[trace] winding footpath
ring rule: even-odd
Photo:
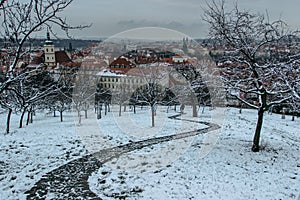
[[[146,140],[133,142],[112,148],[102,150],[71,161],[47,173],[29,190],[25,192],[27,199],[91,199],[95,200],[101,199],[94,194],[89,188],[88,181],[89,176],[95,171],[99,169],[104,163],[123,154],[146,147],[165,142],[203,134],[219,129],[221,127],[216,124],[207,122],[182,119],[179,118],[180,114],[168,117],[175,120],[180,120],[203,124],[207,126],[206,128],[165,136],[147,139]]]

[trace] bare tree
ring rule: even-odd
[[[24,1],[12,0],[11,1],[1,0],[0,5],[0,14],[1,23],[0,36],[10,40],[16,48],[13,62],[9,67],[7,76],[11,77],[0,83],[0,93],[4,91],[14,80],[12,73],[15,69],[17,65],[20,58],[27,52],[23,50],[24,44],[30,37],[33,33],[39,32],[47,28],[55,35],[53,28],[57,26],[65,32],[69,37],[69,30],[74,29],[80,29],[88,27],[88,25],[84,25],[74,26],[70,25],[65,18],[60,15],[74,0],[46,0],[48,1],[40,0],[28,0]]]
[[[48,109],[49,107],[51,112],[52,110],[54,114],[54,118],[56,116],[55,112],[58,111],[60,115],[60,121],[63,122],[63,113],[67,110],[71,110],[72,104],[72,91],[70,91],[70,88],[66,87],[61,87],[59,86],[57,91],[47,97],[43,103],[47,105],[45,105]]]
[[[96,88],[96,77],[91,73],[82,69],[82,70],[78,72],[76,76],[75,81],[73,88],[72,99],[73,106],[77,112],[78,117],[79,119],[78,123],[81,124],[81,111],[85,111],[85,116],[87,119],[87,113],[88,109],[93,107],[95,103]]]
[[[23,76],[23,78],[19,79],[17,86],[18,86],[16,91],[15,89],[15,92],[21,100],[20,99],[21,113],[20,122],[19,127],[22,128],[24,115],[28,111],[28,115],[27,126],[29,122],[32,115],[31,115],[34,110],[33,109],[34,105],[38,104],[44,99],[49,96],[58,91],[56,82],[53,79],[53,78],[48,71],[38,70],[35,71],[25,72],[26,75]],[[32,117],[31,120],[32,122]]]
[[[269,22],[268,18],[263,15],[240,10],[237,5],[231,10],[227,11],[225,8],[225,0],[218,3],[215,1],[207,5],[208,9],[205,9],[204,20],[210,24],[210,36],[219,42],[225,47],[231,49],[231,53],[225,56],[222,65],[221,72],[228,90],[234,96],[249,107],[257,109],[258,113],[258,117],[253,142],[252,151],[255,152],[259,151],[259,144],[264,115],[265,112],[272,106],[281,104],[292,98],[291,89],[285,82],[280,73],[290,67],[288,64],[290,60],[286,58],[285,51],[280,54],[274,54],[273,50],[284,46],[285,39],[291,34],[288,30],[286,24],[280,20],[273,22]],[[253,98],[246,98],[251,96]]]
[[[159,104],[163,102],[163,101],[166,96],[167,89],[169,82],[169,78],[170,68],[159,66],[159,63],[152,63],[151,65],[146,68],[137,68],[133,69],[126,74],[131,75],[142,78],[144,84],[136,89],[134,93],[135,97],[136,95],[136,100],[138,104],[142,104],[149,105],[151,110],[151,126],[154,127],[155,125],[155,117],[157,108]]]
[[[6,120],[6,133],[8,134],[10,131],[10,126],[11,116],[12,114],[17,112],[18,111],[20,106],[20,102],[19,102],[21,98],[19,97],[15,91],[12,91],[15,89],[10,89],[12,90],[7,90],[0,94],[0,104],[1,108],[3,108],[8,111],[7,117]]]
[[[123,115],[122,114],[122,106],[124,106],[124,113],[126,110],[126,103],[129,103],[130,99],[130,92],[129,85],[130,84],[126,83],[127,78],[123,78],[119,80],[121,80],[124,82],[118,86],[118,90],[114,91],[113,94],[112,103],[117,103],[119,106],[119,116]]]

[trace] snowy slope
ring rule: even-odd
[[[0,128],[1,132],[0,137],[1,144],[0,153],[0,199],[25,199],[24,192],[29,189],[46,173],[67,162],[68,161],[84,155],[86,152],[80,140],[75,131],[74,121],[71,113],[67,113],[65,117],[65,122],[61,123],[59,117],[54,118],[43,113],[37,113],[34,123],[22,129],[17,128],[18,122],[18,118],[13,116],[11,125],[12,132],[4,136],[6,115],[1,115],[0,124]]]
[[[258,153],[251,153],[251,142],[255,126],[256,114],[254,110],[244,110],[242,114],[238,114],[238,109],[229,108],[227,114],[223,129],[219,134],[219,139],[217,143],[207,156],[203,156],[200,150],[206,147],[202,135],[193,138],[188,148],[171,163],[166,164],[164,161],[169,158],[168,153],[178,150],[183,151],[179,146],[172,147],[167,151],[160,151],[167,145],[157,145],[124,155],[108,163],[90,178],[90,188],[101,197],[105,199],[115,199],[112,197],[126,197],[130,199],[249,199],[298,199],[300,184],[299,177],[300,169],[299,148],[300,142],[299,119],[292,123],[289,119],[281,120],[279,115],[267,115],[265,119],[262,140],[263,150]],[[146,155],[155,152],[161,154],[160,156],[151,154],[150,158]],[[204,113],[211,113],[220,111],[212,110]],[[200,120],[205,120],[206,118],[200,115]],[[182,117],[193,119],[186,115]]]
[[[299,198],[300,148],[299,118],[292,122],[289,117],[283,121],[279,115],[266,115],[262,136],[262,144],[264,148],[260,153],[252,153],[250,149],[256,120],[256,114],[254,110],[243,110],[242,114],[238,114],[238,109],[230,108],[225,110],[225,123],[217,117],[223,117],[223,110],[219,109],[211,110],[206,109],[197,119],[190,117],[191,113],[190,108],[186,108],[186,113],[180,118],[186,120],[207,121],[216,122],[223,126],[221,130],[205,134],[163,143],[130,152],[108,162],[88,179],[91,190],[104,199],[114,199],[114,197],[123,196],[129,199],[295,199]],[[96,121],[91,117],[78,126],[69,112],[65,118],[65,122],[61,123],[58,119],[39,112],[35,118],[36,122],[22,129],[17,128],[17,117],[12,118],[12,133],[4,136],[5,128],[5,115],[1,115],[0,122],[1,140],[0,159],[0,199],[25,199],[24,192],[30,189],[44,174],[69,161],[87,154],[87,150],[91,152],[149,138],[162,136],[204,128],[205,125],[191,122],[168,119],[174,112],[166,113],[166,108],[160,108],[157,113],[156,120],[156,127],[150,128],[150,114],[149,109],[137,110],[136,116],[131,112],[123,113],[121,117],[118,116],[117,107],[112,112],[103,117],[100,121]],[[99,127],[93,131],[84,132],[89,124],[95,125]]]

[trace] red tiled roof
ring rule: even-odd
[[[114,61],[109,65],[112,66],[134,66],[134,64],[126,59],[127,58],[122,58],[120,57]]]
[[[132,69],[130,68],[110,68],[110,71],[117,74],[125,74],[130,70]]]
[[[56,63],[61,63],[59,64],[65,63],[73,62],[72,61],[69,57],[65,51],[59,51],[55,52],[55,55]]]

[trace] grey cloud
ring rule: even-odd
[[[124,20],[117,22],[117,25],[122,27],[123,28],[134,28],[150,26],[160,26],[157,23],[153,22],[143,19],[144,20]]]
[[[135,28],[148,27],[159,27],[166,28],[181,32],[188,35],[192,37],[197,37],[197,38],[206,36],[206,34],[205,30],[209,29],[208,28],[208,25],[204,23],[199,19],[199,22],[189,23],[185,23],[177,21],[173,21],[168,23],[162,22],[151,21],[144,19],[140,20],[136,20],[130,19],[132,20],[124,20],[117,22],[117,26],[116,29],[121,32],[122,31]]]
[[[117,22],[117,25],[121,26],[123,28],[130,28],[147,27],[157,27],[174,28],[181,28],[185,26],[183,23],[177,21],[173,21],[168,23],[159,22],[146,20],[147,19],[142,19],[144,20],[124,20]]]
[[[88,1],[74,1],[71,7],[64,12],[69,20],[75,24],[86,22],[92,22],[94,26],[89,29],[82,30],[78,35],[91,35],[108,36],[130,29],[144,27],[160,27],[167,28],[182,32],[192,37],[207,37],[208,26],[202,19],[203,12],[202,8],[206,8],[206,3],[212,3],[208,0],[154,0],[150,1],[146,0],[130,0],[126,1],[122,0],[90,0]],[[271,21],[280,17],[295,29],[296,28],[300,29],[299,26],[299,11],[300,0],[289,0],[283,4],[281,0],[226,0],[226,8],[231,9],[236,2],[241,9],[246,9],[251,11],[265,13],[267,9],[271,20]]]

